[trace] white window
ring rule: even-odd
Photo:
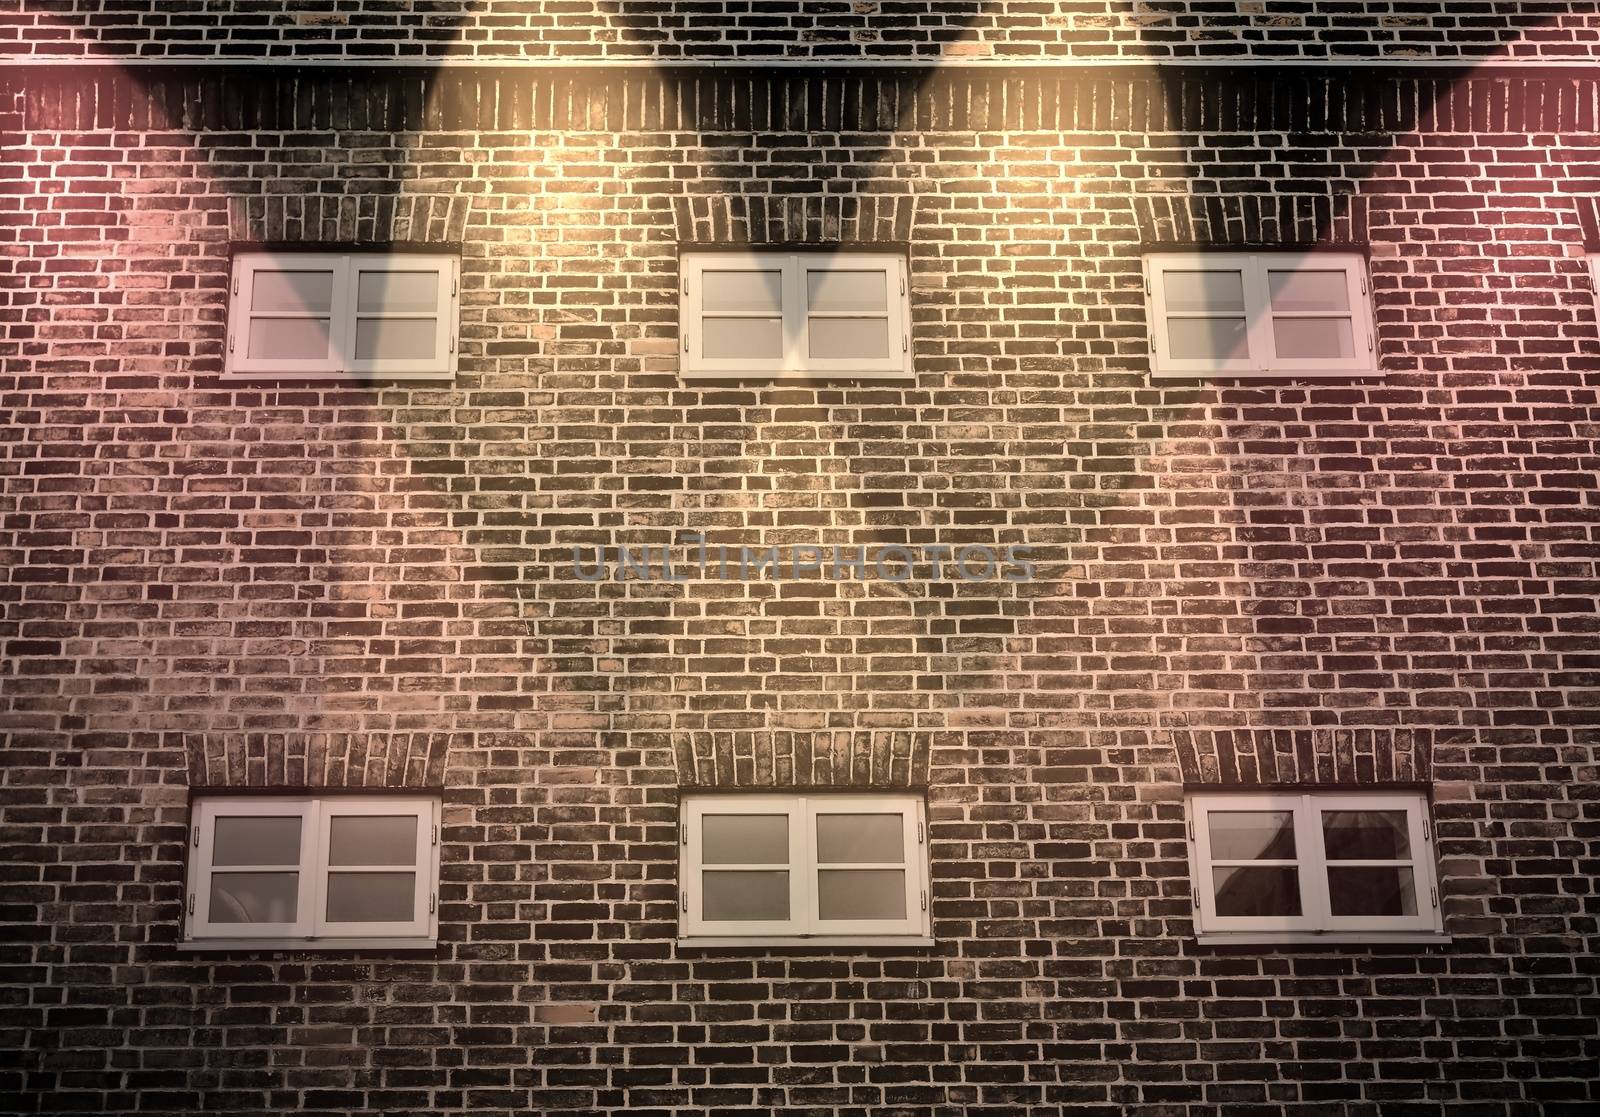
[[[438,800],[430,798],[387,796],[210,796],[194,801],[190,840],[185,940],[190,948],[314,947],[327,948],[431,946],[437,940]]]
[[[1424,796],[1408,792],[1263,792],[1227,794],[1193,794],[1189,799],[1189,844],[1199,937],[1202,942],[1401,941],[1442,938],[1431,835]]]
[[[454,256],[407,254],[249,253],[237,256],[233,265],[226,368],[229,376],[283,379],[356,378],[425,379],[449,377],[455,372],[458,305],[458,261]]]
[[[928,942],[930,933],[925,826],[919,797],[820,793],[808,795],[693,796],[682,804],[680,899],[680,940],[690,945],[724,945],[835,942],[856,944]]]
[[[1144,258],[1153,376],[1161,377],[1220,375],[1251,377],[1373,373],[1377,367],[1364,261],[1359,255],[1336,253],[1205,253],[1157,253]]]
[[[842,252],[777,253],[691,252],[682,256],[681,314],[683,371],[689,377],[730,379],[781,376],[911,378],[909,301],[906,262],[904,256]]]

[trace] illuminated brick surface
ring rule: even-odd
[[[1597,326],[1583,254],[1600,168],[1594,77],[1218,69],[1192,75],[617,72],[115,72],[0,71],[0,692],[5,764],[0,1109],[25,1113],[608,1114],[1581,1114],[1596,1104],[1600,1029],[1596,759]],[[188,788],[293,785],[445,786],[441,948],[426,955],[178,954]],[[1448,947],[1200,948],[1192,939],[1181,795],[1183,783],[1432,782]],[[687,950],[674,948],[679,787],[928,786],[934,948]],[[906,244],[910,248],[915,384],[696,387],[677,376],[677,246],[735,240]],[[222,381],[230,242],[460,242],[462,370],[452,385],[361,387]],[[1151,382],[1139,263],[1140,245],[1305,243],[1368,246],[1383,376],[1354,382]],[[690,531],[727,544],[1027,544],[1040,567],[1033,582],[581,582],[571,548],[684,545]],[[147,26],[170,47],[197,4]]]

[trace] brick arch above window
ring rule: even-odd
[[[674,736],[674,754],[680,788],[750,789],[774,788],[907,789],[924,786],[928,781],[930,741],[926,732],[903,730],[744,730],[679,733]]]
[[[274,195],[234,196],[229,199],[229,236],[233,242],[255,244],[373,244],[402,243],[457,244],[464,240],[472,202],[471,196],[438,194],[366,194],[334,195]]]
[[[1158,246],[1219,248],[1284,246],[1357,249],[1366,245],[1370,228],[1368,199],[1350,194],[1144,194],[1132,195],[1134,221],[1142,244]]]
[[[701,245],[747,245],[804,244],[833,245],[907,243],[911,240],[919,197],[913,194],[811,195],[750,195],[734,194],[676,198],[674,212],[678,242]]]
[[[418,789],[441,787],[450,750],[470,747],[469,734],[438,732],[195,732],[183,734],[191,788],[266,788],[289,787]]]
[[[1428,728],[1187,728],[1162,731],[1176,752],[1185,784],[1242,787],[1265,785],[1329,784],[1367,786],[1421,783],[1431,780],[1434,731]]]

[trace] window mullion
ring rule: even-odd
[[[328,836],[329,832],[327,804],[313,799],[306,805],[302,823],[304,838],[301,858],[302,872],[310,878],[309,885],[303,882],[301,894],[308,902],[307,909],[302,912],[297,930],[300,935],[308,938],[322,935],[325,929],[326,892],[328,868]]]
[[[350,255],[338,257],[335,274],[334,293],[331,310],[330,335],[333,340],[336,360],[342,372],[352,372],[355,358],[356,310],[358,303],[357,285],[359,272]]]
[[[788,255],[782,269],[782,293],[781,300],[784,324],[784,366],[787,371],[803,371],[808,367],[803,342],[808,307],[804,284],[805,268],[799,255]]]
[[[1321,829],[1319,809],[1313,796],[1301,796],[1295,810],[1302,893],[1304,900],[1303,914],[1313,928],[1324,929],[1329,926],[1331,915],[1326,869],[1327,861]]]
[[[817,908],[816,800],[805,797],[798,797],[790,813],[791,841],[791,889],[792,921],[797,932],[804,934],[816,933],[820,920]]]
[[[1241,276],[1243,281],[1249,363],[1258,370],[1266,371],[1274,366],[1272,339],[1272,314],[1267,276],[1268,264],[1265,256],[1251,255],[1244,258]]]

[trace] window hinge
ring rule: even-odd
[[[230,334],[228,344],[228,350],[231,354],[235,348],[235,335]]]
[[[428,910],[431,915],[436,912],[436,903],[437,897],[436,893],[430,893]]]
[[[689,293],[688,288],[689,286],[687,276],[684,276],[681,284],[681,292],[683,296],[687,297]]]
[[[1438,900],[1436,887],[1430,885],[1430,895],[1432,906],[1433,908],[1437,909],[1438,905]]]
[[[453,297],[458,294],[458,279],[453,274],[452,278],[451,293]]]
[[[450,338],[449,351],[453,354],[456,350],[457,340],[456,336],[453,332]]]
[[[1366,276],[1363,274],[1360,278],[1360,285],[1361,293],[1364,295],[1368,293],[1368,285]]]
[[[687,914],[687,892],[683,890],[680,894],[680,911]]]
[[[235,296],[239,295],[240,291],[240,280],[239,276],[236,272],[233,278],[232,293]]]
[[[680,843],[687,845],[687,827],[686,823],[680,823]]]
[[[926,888],[921,891],[921,910],[926,912],[928,905]]]
[[[438,843],[438,827],[435,823],[431,828],[431,844],[436,846]]]
[[[686,333],[683,338],[683,352],[687,353],[689,350],[689,338]]]
[[[1189,818],[1186,822],[1188,837],[1190,841],[1194,840],[1195,836],[1193,820]]]
[[[921,844],[925,841],[925,823],[919,820],[917,826],[918,843]]]
[[[187,913],[192,916],[195,911],[195,894],[190,892],[188,899]]]
[[[1431,830],[1429,820],[1425,818],[1421,822],[1422,826],[1423,834],[1425,840],[1431,840]]]
[[[900,278],[900,293],[903,297],[906,293],[906,280],[903,273]]]
[[[200,832],[198,826],[192,826],[192,843],[195,848],[198,848],[200,840]]]
[[[903,334],[902,341],[902,348],[903,352],[908,351],[909,345],[908,334]]]
[[[1372,333],[1369,331],[1367,339],[1367,347],[1370,351],[1374,349],[1374,339]]]

